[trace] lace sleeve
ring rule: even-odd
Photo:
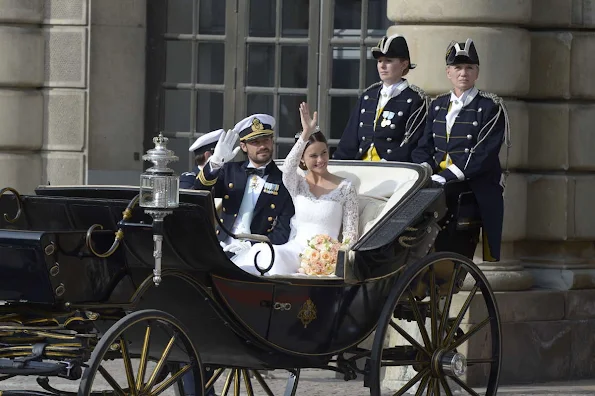
[[[292,197],[298,196],[298,191],[301,175],[297,173],[297,169],[307,142],[299,138],[285,159],[282,171],[283,171],[283,178],[282,176],[283,183]]]
[[[358,238],[359,212],[359,207],[357,193],[352,183],[348,183],[343,210],[343,243],[348,245],[350,247],[355,244]]]

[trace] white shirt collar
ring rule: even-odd
[[[247,168],[250,168],[263,169],[265,168],[273,161],[271,160],[264,165],[257,167],[253,164],[251,160],[249,160],[249,162],[247,166]]]
[[[397,83],[393,84],[389,86],[383,83],[380,93],[381,96],[391,97],[396,96],[406,88],[409,86],[408,81],[405,79],[401,79],[401,81]],[[397,93],[397,95],[394,94]]]
[[[458,104],[462,103],[462,107],[464,107],[468,105],[472,101],[478,93],[478,90],[475,86],[463,92],[461,96],[457,97],[454,92],[455,91],[451,91],[451,94],[450,101],[456,104]]]

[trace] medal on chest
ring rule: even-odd
[[[257,188],[259,183],[258,182],[258,178],[256,175],[252,175],[250,181],[250,187],[251,191],[255,191]]]
[[[394,117],[395,113],[390,111],[383,111],[382,115],[383,119],[380,124],[382,128],[389,126],[391,123],[391,121]]]

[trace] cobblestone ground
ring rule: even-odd
[[[300,379],[297,395],[302,396],[330,396],[334,395],[349,396],[364,396],[369,395],[368,389],[363,387],[363,381],[357,380],[346,382],[342,380],[333,378],[333,373],[317,370],[303,370]],[[544,384],[540,385],[520,386],[508,386],[500,388],[498,395],[513,396],[545,396],[556,395],[560,396],[583,395],[595,395],[595,381],[588,382]],[[19,377],[0,382],[0,391],[11,390],[42,390],[37,386],[35,377]],[[286,379],[285,372],[279,371],[269,372],[271,378],[267,379],[268,384],[275,395],[283,395]],[[52,385],[64,391],[76,392],[78,388],[78,382],[57,379],[50,381]],[[109,363],[105,366],[111,373],[115,373],[116,380],[122,384],[125,379],[123,372],[119,367],[108,367],[113,363]],[[259,386],[253,380],[255,395],[265,394]],[[173,391],[166,391],[161,395],[174,396]],[[222,381],[218,381],[217,392],[221,391]],[[383,395],[391,395],[395,392],[384,390]],[[483,394],[479,388],[478,394]],[[233,393],[232,389],[229,394]]]

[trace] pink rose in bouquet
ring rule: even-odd
[[[307,246],[300,255],[301,266],[298,271],[303,274],[310,275],[330,275],[334,274],[336,266],[339,248],[343,245],[341,243],[327,235],[320,234],[313,237],[308,241]]]

